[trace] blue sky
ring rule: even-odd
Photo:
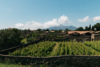
[[[89,25],[89,24],[93,25],[97,23],[98,22],[100,22],[100,0],[0,0],[0,29],[7,28],[12,28],[27,29],[36,30],[34,29],[42,28],[42,29],[51,27],[55,26],[59,26],[61,24],[67,26],[74,25],[72,26],[80,27],[80,26],[84,27]]]

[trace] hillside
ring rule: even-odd
[[[65,30],[67,28],[71,30],[73,30],[77,29],[77,27],[70,25],[72,26],[68,26],[60,25],[61,26],[50,27],[49,30],[59,30],[60,29]]]

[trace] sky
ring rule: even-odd
[[[89,24],[93,25],[100,22],[100,0],[0,0],[0,29],[10,28],[27,29],[35,30],[39,28],[43,29],[52,27],[61,25],[68,26],[72,25],[76,27],[78,27],[83,26],[81,27],[89,26]]]

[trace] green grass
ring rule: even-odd
[[[13,64],[1,63],[0,62],[0,67],[72,67],[74,66],[69,66],[65,64],[57,65],[53,64],[55,65],[51,64],[45,65],[46,64],[34,65],[25,65]]]
[[[27,66],[23,65],[13,64],[4,63],[0,63],[0,67],[30,67],[26,65]]]
[[[41,64],[37,66],[35,65],[27,65],[15,64],[4,63],[0,63],[0,67],[47,67],[45,64]]]

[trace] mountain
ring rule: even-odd
[[[59,25],[61,26],[57,26],[48,28],[50,30],[59,30],[60,29],[65,30],[67,28],[71,30],[74,30],[78,28],[76,27],[71,25],[69,26]]]

